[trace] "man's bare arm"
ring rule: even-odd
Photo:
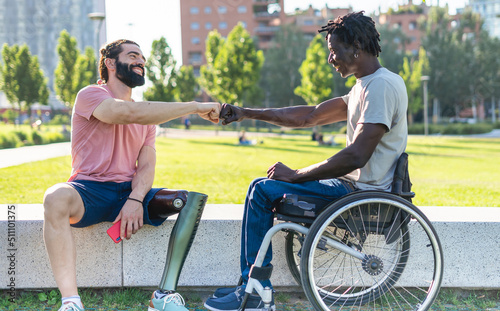
[[[311,127],[319,125],[323,125],[346,120],[347,118],[347,106],[341,97],[337,97],[323,102],[315,106],[298,106],[279,108],[257,109],[245,108],[224,104],[221,111],[221,116],[224,125],[234,122],[238,122],[244,119],[253,119],[263,121],[280,126],[299,128]]]
[[[381,124],[359,124],[356,129],[354,136],[354,142],[349,146],[343,149],[333,156],[323,161],[301,169],[294,170],[279,162],[275,164],[268,169],[268,178],[294,183],[315,180],[334,178],[343,176],[359,168],[363,167],[367,163],[381,139],[386,131],[386,126]]]
[[[219,119],[220,107],[220,103],[178,102],[155,102],[151,101],[135,102],[119,100],[119,99],[110,98],[103,101],[93,112],[93,116],[103,122],[111,124],[138,124],[149,125],[162,123],[190,114],[197,114],[206,119],[214,123],[218,123]]]

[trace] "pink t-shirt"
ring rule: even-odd
[[[71,143],[72,165],[72,172],[68,181],[79,180],[89,180],[103,182],[122,182],[131,181],[136,171],[139,152],[143,146],[155,147],[156,126],[152,125],[129,124],[125,125],[104,123],[93,116],[93,111],[106,99],[115,97],[106,85],[101,86],[92,85],[81,89],[76,98],[72,116]]]

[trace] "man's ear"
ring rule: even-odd
[[[108,58],[105,60],[105,64],[108,69],[115,69],[116,67],[116,61],[117,60]]]

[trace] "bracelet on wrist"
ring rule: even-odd
[[[127,200],[130,200],[138,202],[142,204],[143,204],[143,201],[133,198],[129,197],[127,197]]]

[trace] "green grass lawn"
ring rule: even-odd
[[[342,144],[335,147],[319,146],[307,136],[264,137],[264,143],[254,146],[237,146],[235,138],[219,137],[188,139],[172,139],[161,137],[157,139],[157,159],[155,187],[164,187],[202,192],[209,195],[209,204],[232,203],[243,203],[248,185],[254,178],[265,176],[267,168],[275,162],[280,161],[293,168],[300,168],[324,160],[344,147],[344,140],[339,136],[336,141]],[[410,174],[413,184],[413,189],[417,194],[414,204],[424,206],[500,206],[500,139],[486,139],[410,136],[407,151],[410,155]],[[0,169],[0,203],[41,203],[44,191],[53,184],[66,181],[70,173],[71,160],[69,156]]]

